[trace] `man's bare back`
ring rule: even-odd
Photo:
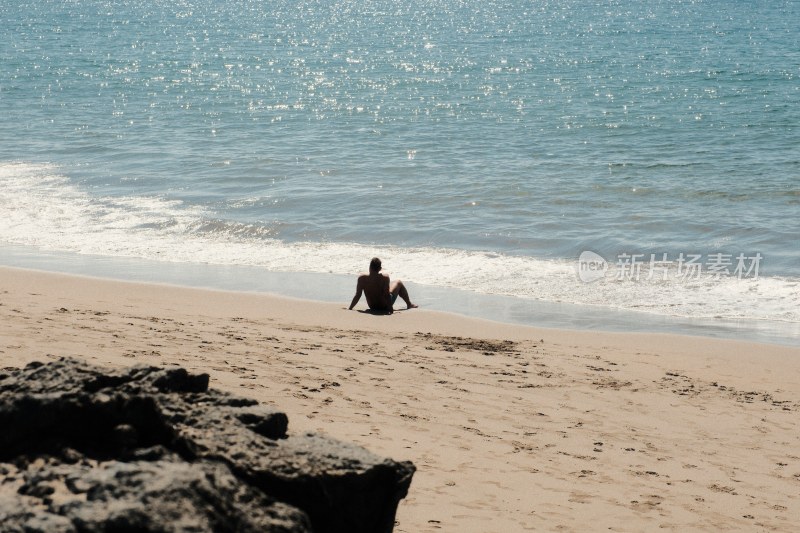
[[[350,311],[358,302],[364,293],[368,305],[371,310],[393,313],[393,305],[398,296],[406,302],[408,309],[418,307],[411,302],[407,290],[402,282],[398,280],[392,283],[389,276],[381,273],[381,261],[377,258],[373,258],[370,264],[370,273],[362,274],[358,277],[356,293],[350,305]]]

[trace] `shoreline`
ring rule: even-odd
[[[800,345],[800,324],[753,320],[731,320],[681,317],[598,306],[548,302],[419,284],[404,279],[413,297],[427,310],[449,313],[466,318],[484,319],[505,324],[560,329],[603,332],[629,332],[675,334],[793,346]],[[136,258],[106,257],[40,250],[18,245],[0,246],[3,257],[2,266],[137,283],[154,283],[199,289],[219,290],[297,298],[320,303],[348,303],[352,297],[356,273],[351,276],[328,273],[292,272],[271,272],[259,267],[161,262]]]
[[[0,366],[18,366],[68,355],[106,366],[175,365],[211,375],[211,386],[273,404],[289,415],[291,433],[314,431],[361,445],[378,454],[414,462],[418,469],[407,498],[399,505],[396,531],[507,531],[610,528],[614,530],[752,528],[787,530],[800,520],[800,500],[796,496],[800,459],[796,451],[800,402],[800,348],[678,335],[557,330],[505,324],[422,309],[382,316],[344,310],[345,304],[320,303],[269,295],[128,282],[0,267]]]

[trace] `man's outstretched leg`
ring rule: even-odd
[[[410,299],[409,294],[407,290],[402,281],[397,280],[392,283],[390,291],[393,296],[398,296],[404,300],[406,304],[408,309],[415,308],[419,307],[417,305],[412,303]]]

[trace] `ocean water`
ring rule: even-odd
[[[791,342],[800,341],[800,5],[797,1],[498,1],[404,0],[287,2],[189,0],[59,1],[16,2],[0,0],[0,251],[0,264],[11,264],[20,251],[55,269],[75,256],[88,274],[94,261],[142,261],[156,278],[161,266],[190,272],[199,267],[354,276],[377,254],[391,273],[413,283],[419,297],[454,287],[476,297],[511,297],[525,305],[569,305],[572,314],[618,312],[770,329]]]

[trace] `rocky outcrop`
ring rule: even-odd
[[[207,375],[193,375],[180,368],[135,367],[114,371],[69,358],[46,364],[33,363],[23,368],[0,371],[0,523],[3,531],[89,532],[112,531],[171,531],[380,532],[393,530],[396,506],[407,493],[415,467],[410,463],[381,458],[358,446],[314,434],[287,435],[287,415],[249,399],[210,389]]]

